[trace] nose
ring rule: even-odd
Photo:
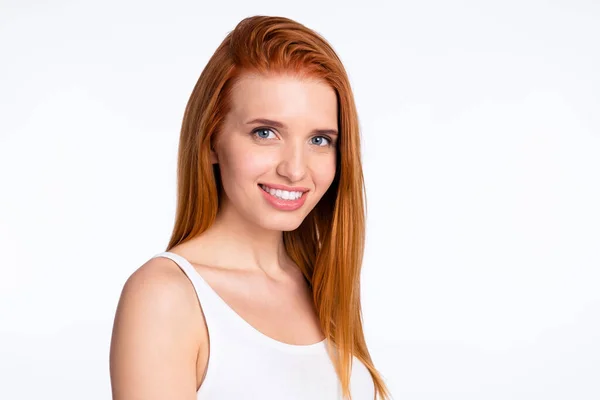
[[[281,153],[281,158],[277,168],[277,173],[282,176],[288,179],[291,183],[303,180],[306,175],[307,171],[305,148],[302,143],[292,143],[288,146],[285,146]]]

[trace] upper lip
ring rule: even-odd
[[[304,187],[292,187],[284,185],[276,184],[265,183],[261,183],[259,184],[264,185],[274,189],[277,189],[289,191],[305,192],[309,191],[309,189]]]

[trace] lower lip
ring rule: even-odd
[[[287,200],[278,198],[272,195],[264,190],[258,184],[258,188],[266,199],[272,205],[276,208],[285,211],[292,211],[300,208],[304,203],[306,199],[306,196],[308,192],[304,192],[301,197],[295,200]]]

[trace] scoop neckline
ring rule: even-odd
[[[293,344],[280,341],[269,336],[259,330],[251,324],[240,315],[213,289],[192,264],[184,257],[176,253],[169,251],[165,251],[156,256],[167,255],[172,255],[179,259],[189,267],[194,275],[220,306],[230,314],[237,323],[252,334],[257,340],[265,344],[283,351],[298,353],[316,353],[326,351],[326,346],[327,338],[315,343],[309,344]]]

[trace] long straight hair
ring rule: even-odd
[[[217,214],[223,190],[218,165],[211,163],[210,152],[230,108],[232,88],[244,72],[257,72],[263,74],[286,74],[323,80],[335,90],[338,106],[338,128],[340,135],[338,142],[335,177],[329,189],[296,230],[282,232],[286,251],[300,269],[311,288],[321,327],[328,341],[328,350],[346,398],[351,397],[349,389],[352,357],[355,356],[366,365],[374,381],[376,397],[389,399],[389,393],[381,376],[374,366],[364,338],[360,297],[360,272],[363,258],[365,238],[366,196],[361,160],[358,115],[348,77],[342,63],[329,43],[316,32],[293,20],[282,17],[255,16],[244,19],[228,34],[212,56],[198,79],[185,109],[180,137],[177,176],[177,204],[174,228],[168,246],[168,250],[199,235],[211,226]]]

